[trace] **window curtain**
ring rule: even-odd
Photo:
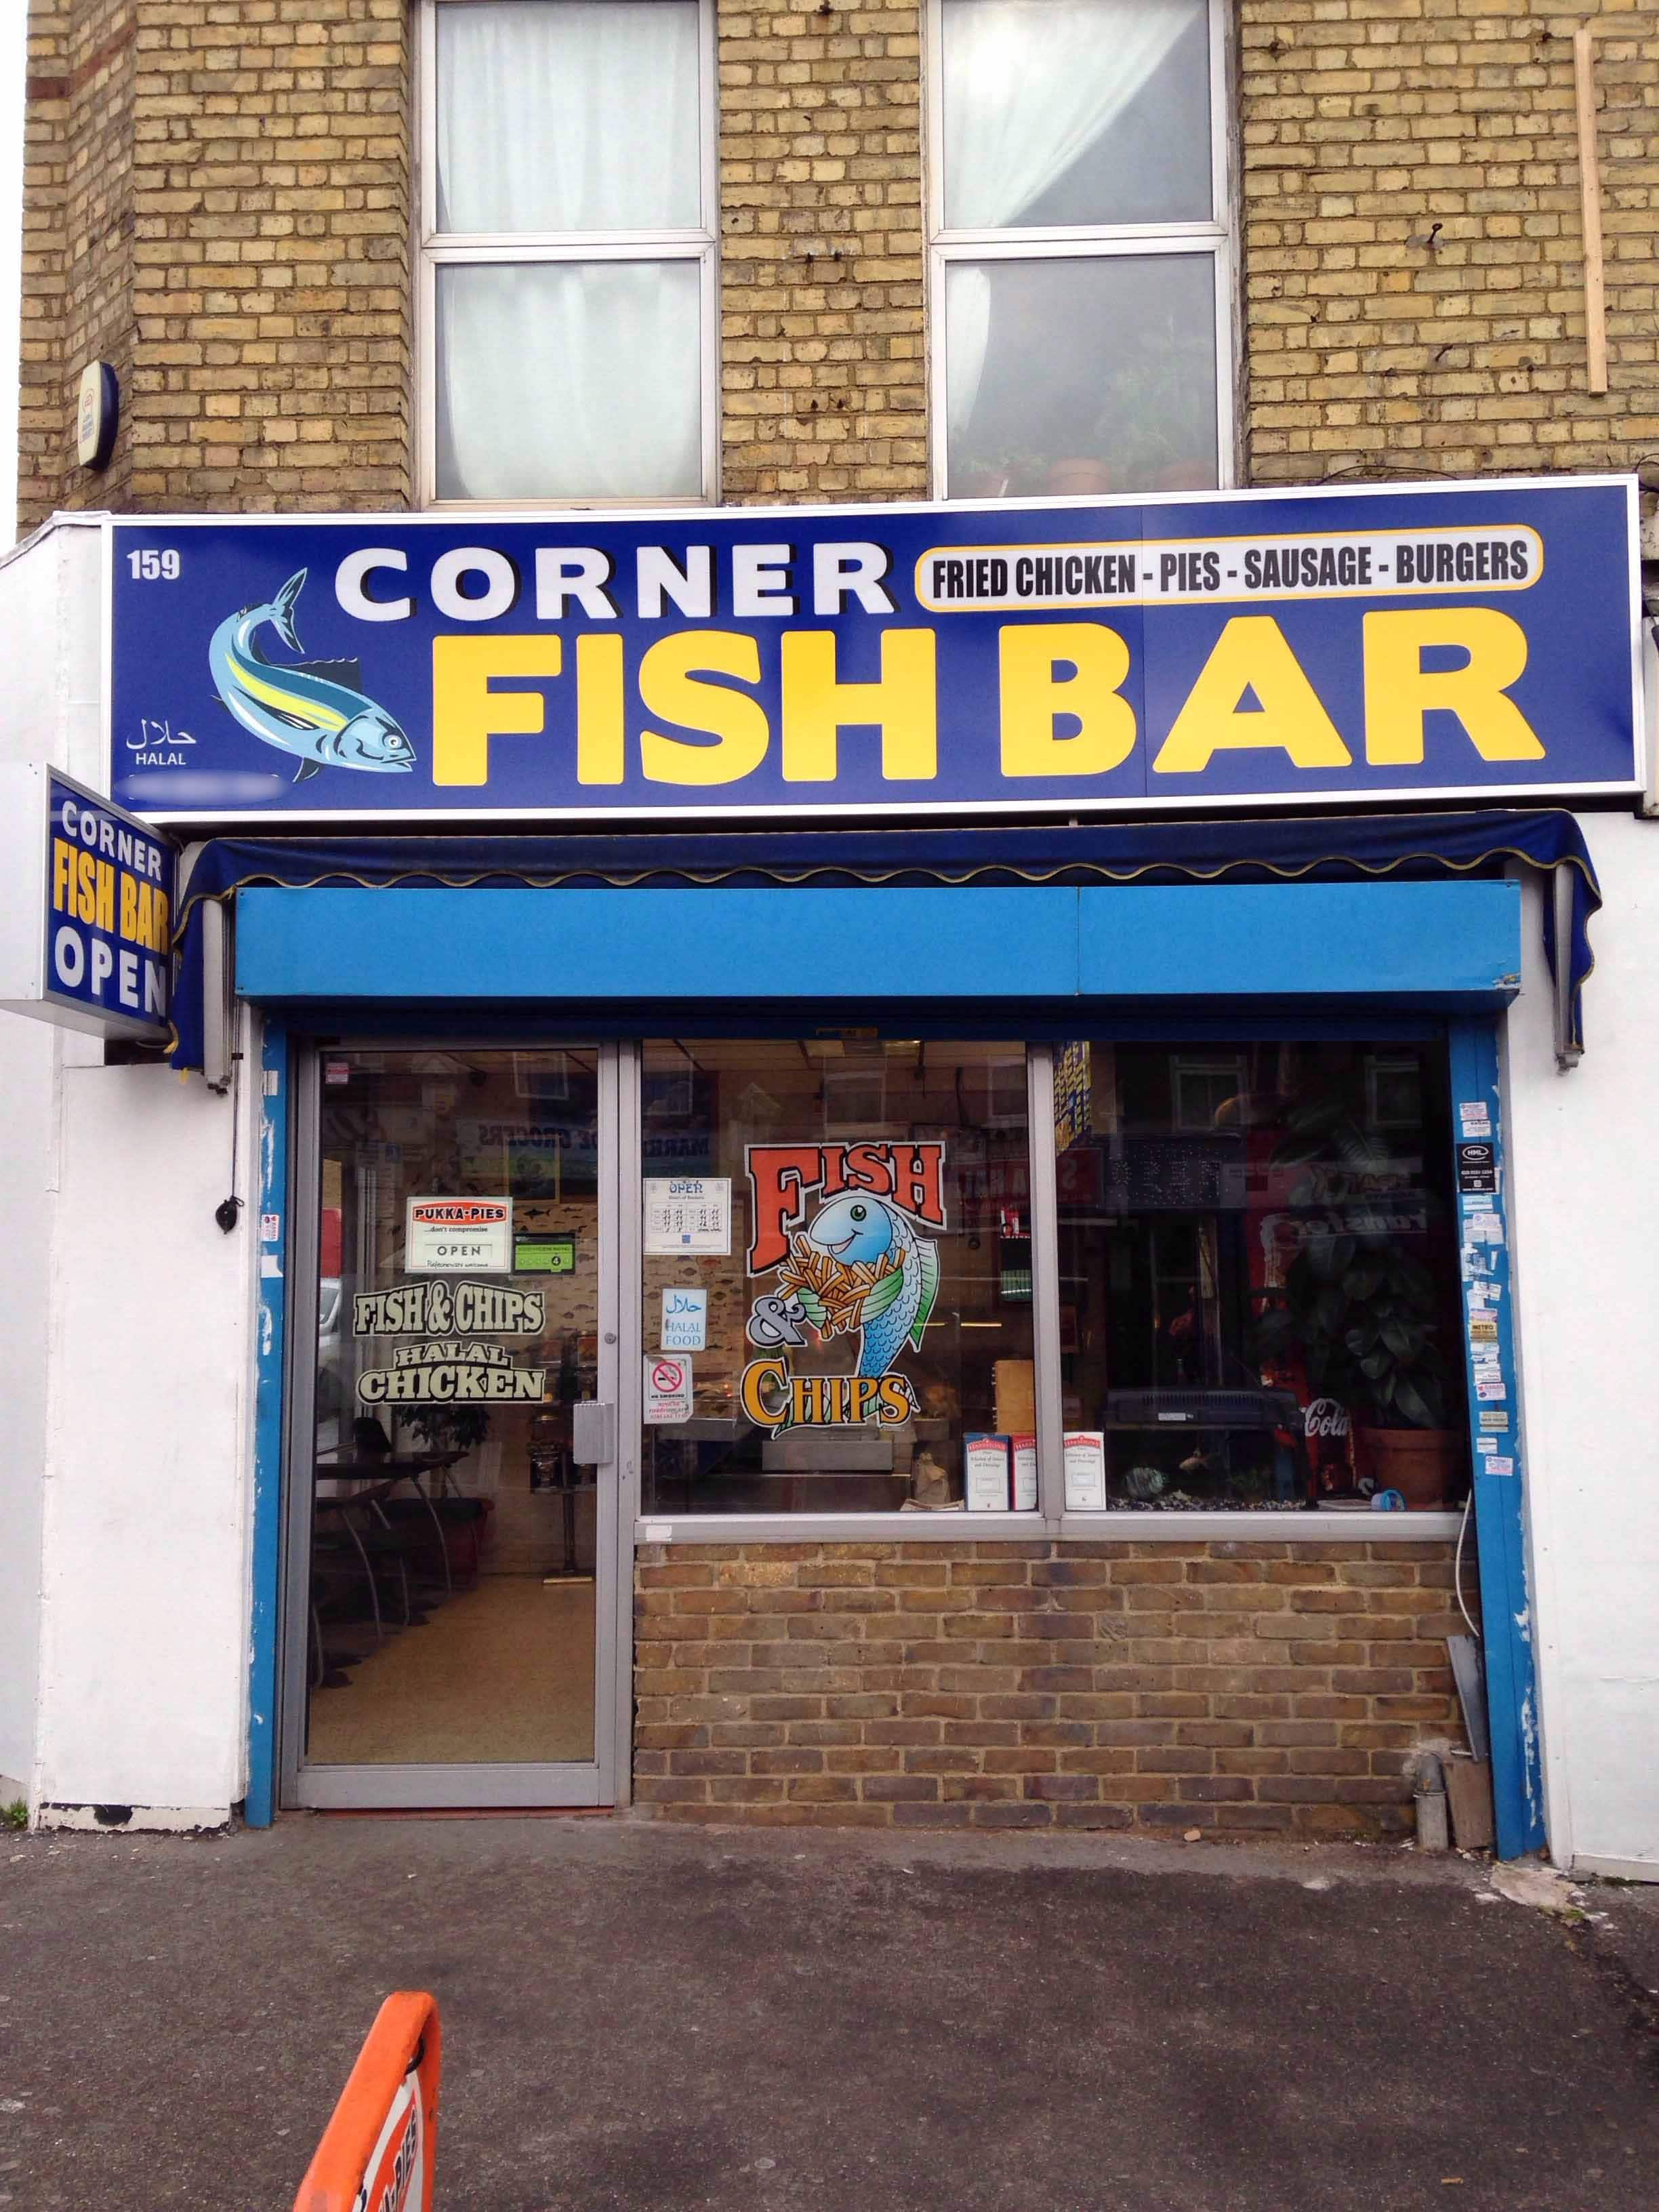
[[[698,140],[698,12],[694,0],[471,0],[438,10],[437,182],[439,231],[446,233],[586,232],[697,228],[702,221]]]
[[[496,501],[527,498],[696,498],[701,491],[700,264],[686,259],[441,265],[437,273],[437,492],[440,498]]]
[[[437,270],[437,494],[446,499],[696,497],[701,490],[700,274],[695,260],[636,259],[442,264]],[[698,228],[702,221],[699,143],[699,19],[695,0],[472,0],[438,10],[437,226],[445,234],[607,233]]]
[[[1121,117],[1205,6],[1201,0],[945,0],[943,66],[945,225],[954,230],[1012,227]],[[960,263],[951,267],[946,279],[947,439],[964,431],[978,395],[989,334],[991,285],[984,269]]]

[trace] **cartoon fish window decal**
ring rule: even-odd
[[[937,1244],[917,1236],[902,1212],[878,1198],[842,1195],[822,1206],[804,1234],[793,1239],[791,1255],[778,1270],[779,1285],[799,1301],[808,1323],[827,1333],[857,1326],[860,1334],[860,1356],[854,1370],[860,1376],[878,1376],[888,1372],[906,1340],[918,1351],[939,1293],[939,1267]]]
[[[374,773],[410,773],[416,763],[414,747],[396,719],[361,690],[361,669],[356,660],[270,662],[255,635],[268,623],[285,647],[296,654],[304,653],[295,621],[295,608],[309,573],[303,568],[288,579],[271,599],[228,617],[214,631],[209,647],[210,665],[218,697],[231,714],[261,741],[300,759],[295,784],[309,780],[328,765]]]

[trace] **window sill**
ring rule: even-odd
[[[1202,1513],[1119,1512],[1063,1514],[1057,1527],[1036,1513],[915,1513],[641,1516],[635,1523],[635,1545],[984,1541],[1085,1541],[1117,1544],[1157,1542],[1267,1542],[1446,1541],[1456,1537],[1461,1513],[1457,1510],[1433,1512],[1346,1514],[1306,1511],[1261,1514],[1244,1510]]]

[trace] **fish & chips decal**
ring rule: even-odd
[[[738,1395],[746,1417],[775,1435],[789,1426],[902,1425],[919,1410],[911,1383],[894,1365],[906,1348],[919,1352],[939,1294],[939,1268],[937,1242],[918,1233],[917,1224],[944,1229],[943,1144],[870,1141],[853,1144],[750,1146],[745,1152],[754,1233],[746,1263],[750,1275],[774,1274],[775,1288],[754,1300],[745,1331],[750,1343],[769,1355],[748,1363]],[[856,1334],[857,1352],[851,1374],[799,1373],[787,1355]],[[823,1200],[807,1219],[813,1195]]]

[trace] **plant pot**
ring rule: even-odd
[[[1434,1510],[1443,1507],[1450,1480],[1456,1470],[1462,1446],[1459,1432],[1451,1430],[1376,1429],[1359,1426],[1357,1434],[1364,1461],[1377,1490],[1394,1488],[1403,1497],[1409,1510]]]
[[[1079,456],[1060,459],[1050,464],[1044,485],[1050,495],[1082,495],[1110,492],[1115,487],[1115,472],[1110,465],[1096,458]]]

